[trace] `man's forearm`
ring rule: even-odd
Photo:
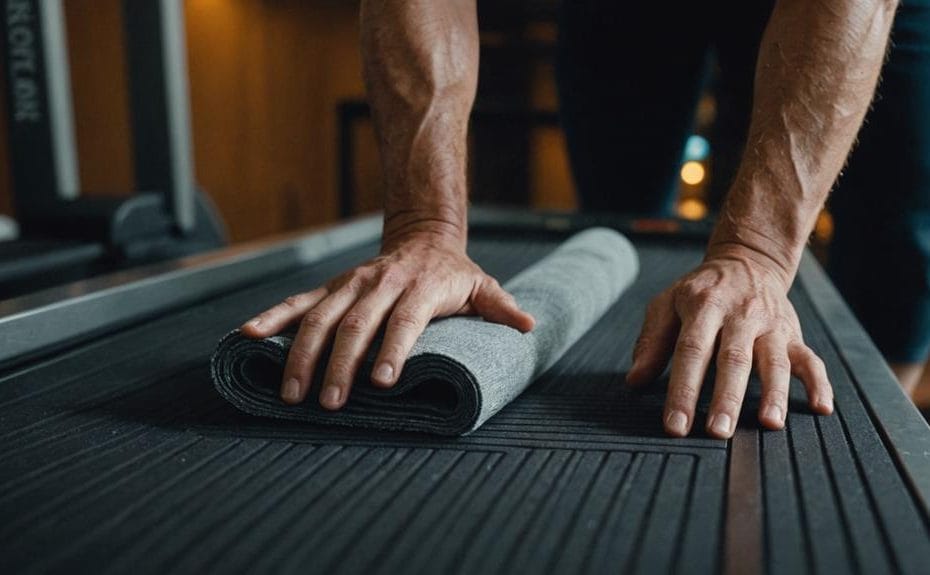
[[[894,0],[778,0],[763,38],[757,65],[753,113],[744,156],[710,245],[709,257],[748,247],[759,257],[773,264],[788,285],[793,277],[810,231],[831,187],[844,162],[872,98],[885,53],[896,4]]]
[[[362,49],[366,84],[371,105],[385,178],[385,241],[402,236],[409,232],[438,234],[464,246],[466,235],[467,201],[467,126],[477,84],[479,43],[475,0],[433,2],[429,0],[365,0],[361,10]]]

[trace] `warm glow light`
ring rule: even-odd
[[[815,237],[820,241],[825,243],[830,241],[832,239],[834,231],[834,222],[831,214],[825,210],[818,215],[814,231]]]
[[[681,178],[687,185],[698,185],[705,179],[705,170],[702,164],[696,161],[689,161],[684,163],[681,169]]]
[[[678,206],[678,214],[681,218],[689,220],[698,220],[702,219],[707,215],[708,209],[704,202],[695,198],[682,199]]]

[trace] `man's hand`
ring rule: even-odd
[[[313,374],[319,368],[323,352],[331,342],[333,346],[320,394],[320,402],[323,407],[334,410],[344,405],[357,372],[380,327],[386,323],[386,331],[372,374],[373,384],[390,387],[397,381],[409,352],[430,320],[437,317],[476,314],[489,321],[504,324],[524,332],[531,330],[534,324],[532,316],[520,310],[513,298],[467,257],[461,241],[446,241],[442,235],[422,232],[384,243],[381,255],[312,291],[292,296],[246,323],[241,329],[247,336],[259,338],[270,336],[299,321],[300,325],[286,363],[281,390],[281,399],[292,404],[302,403],[308,394]]]
[[[707,422],[707,432],[715,437],[730,438],[734,432],[753,365],[762,377],[762,399],[759,410],[759,422],[771,429],[782,429],[787,412],[790,374],[799,377],[804,383],[811,408],[817,413],[830,414],[833,407],[832,392],[823,363],[803,341],[797,315],[786,295],[788,287],[784,276],[777,268],[766,263],[764,256],[749,249],[729,246],[721,252],[710,251],[703,264],[654,299],[648,307],[645,322],[635,348],[633,366],[626,379],[632,385],[641,385],[652,381],[663,372],[670,358],[672,365],[664,416],[665,431],[674,436],[687,436],[692,426],[698,397],[710,360],[716,354],[716,380]]]

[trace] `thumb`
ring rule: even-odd
[[[505,291],[495,279],[486,277],[472,297],[470,306],[475,313],[490,322],[506,325],[525,333],[532,330],[535,325],[535,319],[519,307],[512,295]]]

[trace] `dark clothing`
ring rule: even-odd
[[[750,117],[754,71],[761,36],[774,3],[770,0],[675,4],[565,0],[562,7],[558,69],[561,113],[581,207],[586,210],[601,210],[648,215],[667,215],[672,212],[684,143],[692,130],[696,104],[712,65],[718,114],[710,136],[713,152],[710,200],[716,206],[731,182],[739,162]],[[892,47],[873,106],[860,133],[858,143],[829,201],[836,228],[827,266],[834,281],[887,359],[894,362],[922,362],[930,350],[930,0],[902,1],[892,30]]]

